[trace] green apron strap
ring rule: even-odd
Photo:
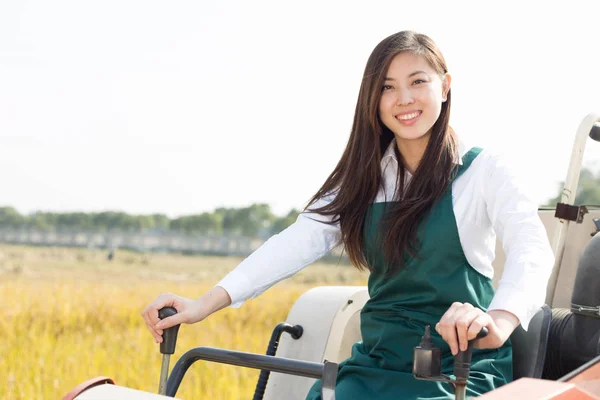
[[[475,159],[481,152],[483,149],[479,147],[472,147],[462,158],[462,165],[458,165],[458,171],[453,179],[457,179],[464,172],[468,169],[471,164]]]

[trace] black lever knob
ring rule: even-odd
[[[178,331],[180,326],[179,324],[172,327],[163,330],[163,340],[160,344],[160,352],[163,354],[174,354],[175,350]],[[172,307],[167,307],[160,309],[158,315],[161,320],[174,315],[177,314],[177,310]]]

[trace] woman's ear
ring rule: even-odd
[[[451,81],[451,74],[447,73],[443,76],[442,83],[442,102],[446,102],[448,93],[450,91]]]

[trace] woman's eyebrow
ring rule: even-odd
[[[418,70],[413,72],[409,75],[409,79],[411,77],[422,73],[423,74],[428,74],[424,71]]]
[[[407,77],[409,78],[422,73],[427,75],[426,71],[418,70],[413,72]],[[387,77],[383,80],[388,81],[395,81],[395,79],[390,77]]]

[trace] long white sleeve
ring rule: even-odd
[[[330,224],[323,221],[331,221],[331,217],[327,217],[311,212],[304,212],[299,215],[296,221],[286,229],[268,240],[221,280],[217,285],[223,287],[228,293],[232,300],[231,307],[240,307],[247,299],[256,297],[278,282],[293,275],[308,265],[326,254],[340,243],[340,236],[339,224]],[[310,208],[314,210],[326,204],[333,198],[330,196],[317,202]]]
[[[493,227],[500,239],[506,256],[506,261],[503,273],[499,281],[497,290],[488,310],[507,310],[518,317],[524,329],[527,330],[530,320],[544,303],[547,284],[554,262],[554,256],[544,227],[538,215],[538,205],[527,192],[527,187],[509,165],[498,156],[492,155],[484,176],[483,189],[487,212]]]

